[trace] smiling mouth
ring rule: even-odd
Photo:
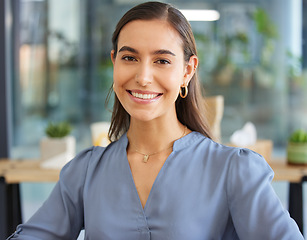
[[[153,99],[161,95],[162,95],[162,93],[158,94],[145,94],[129,91],[128,91],[131,95],[137,98],[147,100]]]

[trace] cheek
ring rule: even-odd
[[[180,69],[176,69],[168,74],[166,74],[164,79],[167,84],[164,85],[169,86],[166,88],[174,90],[179,89],[183,82],[183,76],[182,69],[178,68]]]
[[[124,83],[123,73],[122,75],[121,72],[115,67],[114,66],[113,76],[114,88],[114,92],[117,93],[120,88]]]
[[[133,71],[132,73],[131,69],[127,68],[124,66],[119,64],[115,64],[113,68],[113,80],[116,85],[122,85],[126,82],[133,78]]]
[[[113,89],[115,94],[119,97],[119,95],[118,95],[120,87],[122,84],[121,74],[119,72],[114,65],[113,74]]]
[[[117,82],[120,78],[120,74],[121,76],[120,71],[120,67],[119,69],[118,64],[115,63],[113,66],[113,78],[114,82]]]

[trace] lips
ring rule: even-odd
[[[142,92],[131,90],[133,91],[128,91],[132,96],[139,99],[148,100],[154,99],[163,94],[161,93],[146,92]]]
[[[132,95],[137,98],[144,99],[152,99],[158,96],[158,94],[143,94],[139,93],[131,92]]]

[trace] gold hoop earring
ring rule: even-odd
[[[186,98],[186,97],[188,94],[188,88],[186,84],[185,86],[181,86],[179,94],[180,94],[181,98]],[[184,90],[184,94],[182,93]]]

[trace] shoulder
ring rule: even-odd
[[[251,150],[244,148],[240,148],[227,146],[216,142],[206,137],[200,133],[194,132],[190,139],[193,144],[189,144],[191,148],[186,150],[193,154],[197,154],[203,156],[204,160],[208,161],[215,165],[228,168],[232,171],[243,169],[248,170],[262,169],[263,171],[270,172],[272,171],[270,167],[267,163],[265,159],[259,154]]]
[[[85,169],[91,160],[96,158],[102,154],[104,150],[104,148],[100,147],[96,147],[92,146],[81,151],[70,161],[64,166],[61,172],[61,173],[64,172],[70,171],[70,169],[73,169],[74,171],[80,169]]]
[[[267,176],[271,181],[273,177],[273,171],[267,162],[263,157],[263,156],[251,150],[246,148],[232,147],[219,144],[218,148],[220,152],[219,154],[227,159],[227,164],[229,168],[229,176],[235,175],[240,176],[244,175],[244,177],[252,179],[251,176],[259,177],[263,177]]]
[[[89,169],[93,169],[102,162],[107,160],[110,159],[110,160],[114,158],[114,154],[116,154],[120,149],[125,148],[126,144],[125,139],[124,137],[117,141],[110,143],[107,147],[93,146],[86,149],[85,149],[76,155],[69,163],[64,166],[61,172],[61,175],[66,174],[69,172],[69,174],[72,174],[72,172],[77,172],[81,175],[80,178],[83,174],[87,174],[87,173]],[[112,155],[112,157],[109,156]]]
[[[264,158],[259,154],[249,149],[243,148],[227,147],[233,149],[232,153],[229,157],[227,167],[228,165],[227,174],[227,187],[229,196],[232,194],[242,193],[242,195],[247,194],[247,195],[252,191],[256,192],[261,188],[265,189],[272,181],[274,177],[274,172]]]
[[[271,168],[267,162],[263,157],[263,156],[251,150],[246,148],[229,147],[227,148],[233,149],[233,151],[230,157],[230,171],[243,171],[247,173],[250,171],[251,172],[266,174],[272,175],[274,173],[273,172]]]

